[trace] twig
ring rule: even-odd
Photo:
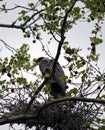
[[[42,10],[38,11],[32,15],[29,19],[22,24],[20,25],[15,25],[14,23],[16,22],[13,22],[13,24],[4,24],[0,24],[0,27],[11,28],[21,29],[23,31],[30,26],[26,26],[27,24],[28,23],[37,15],[41,12],[45,11],[43,10],[45,9],[40,9]]]
[[[14,55],[14,52],[17,52],[16,49],[15,49],[6,43],[6,42],[1,39],[0,40],[3,44],[4,44],[6,48],[12,52]]]
[[[22,27],[23,27],[29,22],[38,14],[44,11],[46,9],[40,9],[42,10],[38,11],[31,16],[23,25],[22,23]]]
[[[16,5],[15,7],[6,9],[2,8],[0,8],[1,11],[6,11],[4,10],[8,11],[12,11],[18,8],[24,9],[27,10],[33,11],[33,9],[31,8],[23,7],[25,6]]]
[[[30,100],[26,109],[24,113],[25,114],[28,112],[35,99],[36,96],[41,90],[48,81],[50,79],[46,78],[48,79],[45,79],[35,92]]]
[[[50,32],[53,37],[55,40],[56,41],[59,43],[59,41],[56,37],[54,33],[50,28],[50,27],[43,17],[42,15],[42,18],[44,22],[45,25],[46,23],[47,28],[50,29]],[[56,30],[55,32],[57,33]]]
[[[50,52],[48,46],[46,44],[47,49],[45,49],[45,47],[41,39],[39,39],[40,42],[42,46],[42,51],[43,49],[47,56],[48,56],[52,58],[53,58],[53,57]]]

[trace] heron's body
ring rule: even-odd
[[[66,82],[62,77],[66,76],[65,75],[63,70],[59,63],[57,61],[55,71],[53,75],[49,81],[50,82],[48,82],[51,88],[51,92],[50,92],[54,97],[59,96],[65,96],[66,88]],[[39,57],[41,58],[38,58],[36,62],[38,62],[39,66],[39,68],[43,76],[47,75],[45,74],[50,74],[52,73],[52,69],[54,61],[54,59],[50,59],[43,57]]]

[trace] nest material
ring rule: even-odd
[[[40,104],[38,107],[37,107],[33,105],[30,110],[29,110],[27,114],[34,115],[35,115],[35,118],[24,120],[24,122],[22,123],[26,124],[26,126],[30,128],[34,126],[39,129],[42,130],[46,129],[47,130],[47,128],[55,130],[87,130],[86,126],[87,124],[88,118],[87,118],[90,113],[91,112],[84,109],[83,110],[83,106],[79,106],[72,102],[68,102],[64,103],[60,103],[51,105],[47,107],[40,107],[39,108]],[[14,114],[18,114],[23,112],[25,107],[27,107],[27,104],[25,104],[21,106],[18,106],[18,109],[14,111]],[[20,122],[17,123],[21,123],[21,120]]]
[[[85,120],[86,116],[86,112],[80,111],[75,110],[77,109],[70,107],[72,106],[68,106],[68,104],[64,105],[66,104],[58,104],[54,105],[49,106],[51,107],[45,108],[43,111],[42,109],[40,113],[39,111],[38,119],[40,126],[43,127],[43,126],[47,128],[49,127],[54,129],[52,130],[85,130],[85,128],[84,124],[86,124]]]
[[[30,115],[30,118],[21,118],[15,122],[11,122],[13,123],[16,123],[21,124],[21,123],[25,124],[28,128],[34,127],[38,130],[72,130],[87,130],[87,126],[89,122],[90,125],[89,119],[92,114],[93,111],[87,109],[89,108],[85,106],[81,103],[76,102],[72,102],[66,101],[68,102],[53,104],[49,106],[45,107],[42,107],[47,105],[42,103],[40,104],[36,104],[34,101],[34,103],[31,107],[27,114],[28,115]],[[11,111],[7,114],[11,116],[20,115],[24,113],[24,111],[28,104],[21,102],[23,103],[18,103],[17,106],[11,106]],[[13,108],[15,107],[16,109]]]

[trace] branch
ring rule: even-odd
[[[68,9],[63,20],[63,22],[61,28],[61,39],[59,43],[56,56],[54,62],[52,72],[51,76],[52,75],[53,75],[55,70],[56,64],[59,58],[62,46],[64,42],[65,38],[64,34],[65,36],[65,32],[66,20],[67,22],[68,15],[72,10],[77,0],[72,0],[70,8]]]
[[[12,11],[18,8],[24,9],[27,10],[33,11],[34,9],[22,6],[18,5],[16,5],[16,6],[12,8],[8,8],[7,10],[7,8],[5,9],[0,7],[0,11]]]
[[[3,118],[4,117],[0,118],[0,125],[3,125],[9,123],[25,123],[26,121],[27,120],[36,118],[36,115],[34,114],[30,115],[30,114],[25,115],[23,113],[22,115],[12,116],[5,117]]]
[[[22,26],[18,25],[10,24],[0,24],[0,27],[10,28],[14,28],[23,30]]]
[[[6,42],[1,39],[0,40],[5,46],[8,50],[10,50],[14,55],[14,52],[17,52],[16,49],[7,44]]]
[[[40,9],[42,10],[38,11],[31,16],[23,25],[22,23],[22,27],[23,27],[29,22],[38,14],[44,11],[46,9]]]
[[[39,111],[42,110],[47,107],[51,105],[63,102],[72,101],[76,102],[75,101],[87,102],[90,103],[88,102],[94,103],[105,104],[105,100],[97,99],[91,98],[77,97],[63,97],[65,98],[56,99],[47,103],[41,107]]]
[[[12,23],[14,24],[0,24],[0,27],[11,28],[21,29],[23,31],[30,26],[26,26],[28,22],[29,22],[37,15],[44,11],[44,9],[40,9],[42,10],[38,11],[31,16],[30,17],[29,19],[22,24],[20,25],[15,25],[15,22]]]
[[[50,79],[46,78],[48,79],[45,79],[35,92],[31,99],[30,100],[27,107],[26,108],[25,112],[23,113],[26,114],[28,112],[35,99],[36,96],[41,90],[48,81]]]

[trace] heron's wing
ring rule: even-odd
[[[63,70],[60,64],[57,62],[56,65],[55,72],[53,77],[56,82],[59,83],[59,84],[62,88],[64,91],[66,87],[65,88],[66,84],[66,82],[65,78],[63,78],[65,75]],[[54,59],[51,59],[52,65],[54,63]]]
[[[60,74],[63,75],[61,74],[65,75],[63,70],[60,64],[59,63],[58,61],[56,64],[56,69],[58,70],[59,74]],[[54,59],[52,59],[50,60],[52,65],[54,64]]]

